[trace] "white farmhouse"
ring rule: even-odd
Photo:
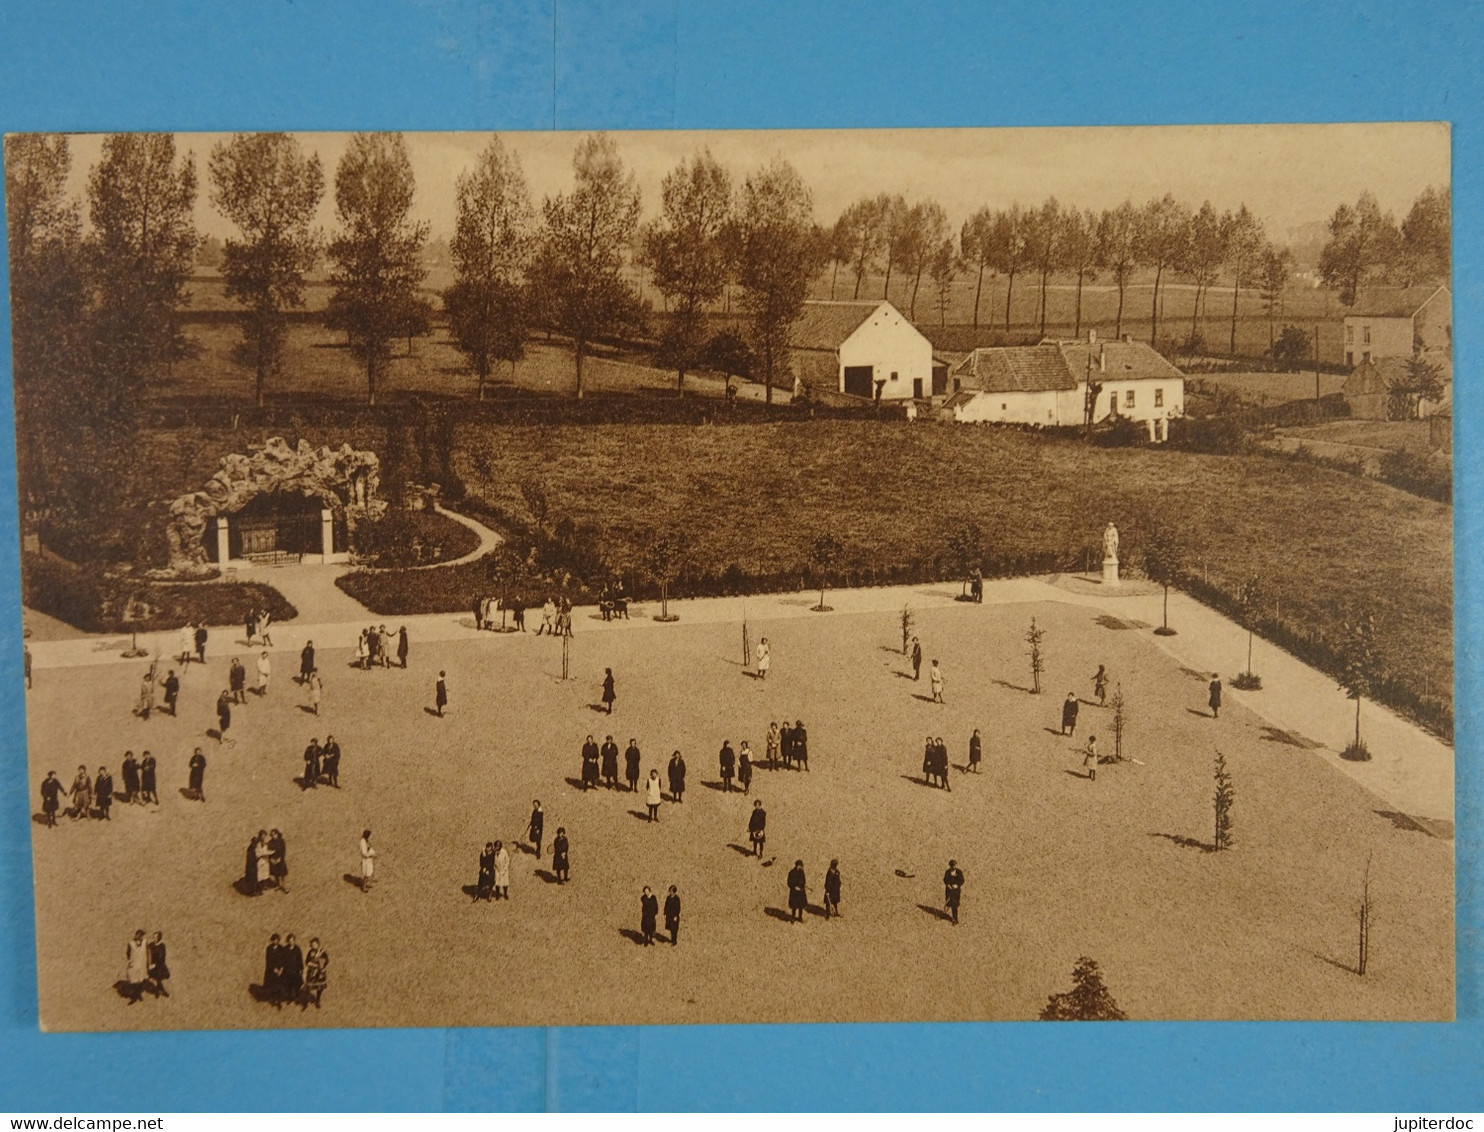
[[[954,421],[1016,423],[1047,427],[1075,427],[1084,424],[1090,406],[1094,424],[1125,418],[1145,424],[1152,442],[1168,440],[1168,420],[1184,413],[1184,374],[1146,344],[1130,340],[1100,342],[1092,331],[1085,341],[1046,340],[1035,346],[979,348],[955,365],[948,376],[953,391],[943,409]]]
[[[892,303],[881,301],[807,301],[791,332],[790,343],[796,375],[807,384],[863,398],[896,401],[929,399],[933,392],[933,346]]]

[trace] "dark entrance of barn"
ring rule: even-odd
[[[231,558],[263,562],[290,562],[300,560],[303,555],[323,555],[322,513],[323,503],[318,497],[298,493],[266,492],[256,496],[229,519],[229,553]]]
[[[874,366],[844,366],[844,393],[870,399],[874,396],[873,379]]]

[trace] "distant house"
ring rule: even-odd
[[[926,400],[933,393],[934,365],[932,345],[890,302],[882,301],[807,301],[790,334],[790,346],[796,375],[807,384],[863,398],[887,401]]]
[[[1091,389],[1091,411],[1094,424],[1124,417],[1147,425],[1150,440],[1161,441],[1168,439],[1168,420],[1184,412],[1184,374],[1145,343],[1130,341],[1100,341],[1092,331],[1086,340],[1069,341],[1047,340],[1035,346],[979,348],[967,356],[949,371],[950,393],[943,412],[955,421],[1019,423],[1048,427],[1075,427],[1085,423]]]
[[[1379,357],[1370,359],[1356,366],[1341,388],[1352,418],[1380,420],[1394,419],[1391,391],[1394,387],[1404,388],[1411,382],[1408,366],[1412,356],[1403,357]],[[1441,396],[1436,400],[1418,400],[1415,406],[1415,417],[1422,419],[1437,416],[1451,416],[1452,400],[1452,381],[1451,364],[1445,359],[1427,359],[1434,361],[1441,371],[1442,387]],[[1411,415],[1410,405],[1406,415]]]
[[[1391,358],[1410,358],[1416,354],[1451,355],[1451,293],[1446,286],[1434,286],[1362,290],[1352,308],[1344,317],[1344,356],[1347,367],[1354,367],[1374,359]]]

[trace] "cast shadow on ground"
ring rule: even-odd
[[[737,792],[735,791],[728,791],[724,782],[720,781],[710,781],[702,780],[700,785],[708,789],[719,792]]]
[[[922,904],[917,904],[918,908],[924,912],[942,921],[952,922],[952,918],[951,914],[938,907]]]
[[[480,898],[479,888],[477,884],[469,884],[461,886],[461,891],[475,902]]]
[[[743,856],[752,857],[757,856],[751,847],[742,845],[737,843],[728,843],[728,848],[734,850]]]
[[[931,695],[920,693],[913,693],[912,699],[932,704],[936,702]]]
[[[50,824],[47,819],[47,815],[38,812],[32,814],[32,822],[39,825],[46,825]]]
[[[592,711],[599,714],[611,714],[605,704],[601,703],[590,703],[586,706]]]
[[[1064,730],[1047,726],[1042,729],[1053,735],[1061,737],[1068,737]]]
[[[437,718],[442,718],[441,713],[436,708],[425,706],[423,710],[428,715]]]
[[[1205,671],[1197,670],[1181,665],[1180,670],[1183,674],[1194,679],[1202,681],[1208,681],[1211,677],[1209,672]]]
[[[1218,718],[1210,712],[1192,708],[1186,708],[1188,713],[1201,718]]]
[[[195,801],[202,800],[197,797],[196,793],[187,787],[181,787],[179,790],[180,795],[187,800]]]
[[[319,715],[316,709],[309,705],[301,704],[297,706],[302,713],[313,715]]]
[[[796,922],[792,914],[786,910],[770,906],[765,908],[765,915],[784,922]]]
[[[581,778],[568,776],[564,780],[567,784],[575,789],[582,790],[586,789],[584,782]]]
[[[345,873],[341,876],[344,882],[365,892],[365,884],[363,878],[351,873]]]
[[[220,742],[222,737],[219,729],[215,728],[208,728],[205,733],[208,738],[216,740]]]
[[[916,682],[918,682],[918,677],[913,674],[912,673],[900,670],[895,670],[893,674],[898,678]]]
[[[515,842],[517,849],[524,854],[539,858],[539,854],[534,845],[526,842]]]
[[[1263,724],[1261,728],[1261,740],[1284,744],[1305,750],[1320,749],[1324,745],[1310,739],[1296,731],[1289,731],[1274,726]]]
[[[621,936],[638,946],[646,946],[646,941],[642,932],[629,928],[621,928],[617,930]]]
[[[1151,836],[1166,839],[1178,846],[1185,848],[1192,848],[1208,853],[1215,851],[1213,846],[1200,840],[1185,836],[1159,832],[1154,832]]]
[[[1355,975],[1359,973],[1356,964],[1341,961],[1307,947],[1299,947],[1298,949],[1306,954],[1348,974]]]
[[[920,775],[902,774],[899,777],[914,784],[936,790],[942,789],[942,787]]]
[[[1068,775],[1083,780],[1091,780],[1090,774],[1074,769],[1065,769],[1064,772]]]
[[[644,811],[639,811],[630,809],[626,813],[635,818],[647,822],[651,821],[649,814]]]
[[[991,683],[1015,691],[1030,694],[1034,694],[1033,689],[1019,685],[1000,679],[994,679]]]
[[[244,876],[240,876],[233,881],[231,887],[240,895],[247,897],[255,897],[262,894],[254,881],[250,881]]]
[[[753,680],[760,680],[765,679],[761,673],[754,671],[749,671],[746,666],[742,666],[742,675]]]
[[[882,645],[877,647],[879,651],[886,652],[895,656],[901,656],[905,657],[907,654],[903,653],[900,649],[894,646],[888,646]]]
[[[144,992],[144,985],[132,983],[125,979],[121,979],[112,984],[115,991],[130,1005],[136,1004],[142,999]]]
[[[545,869],[535,869],[535,875],[545,883],[550,884],[559,884],[560,880],[552,871]]]
[[[1399,830],[1420,832],[1430,835],[1430,831],[1424,826],[1410,816],[1400,812],[1375,810],[1375,814],[1388,820]]]

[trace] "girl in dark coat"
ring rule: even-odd
[[[298,1001],[303,988],[304,956],[296,942],[294,934],[290,933],[285,938],[283,947],[280,953],[282,960],[281,994],[284,1001],[293,1002]]]
[[[94,782],[95,801],[103,820],[110,820],[110,809],[113,802],[113,780],[106,768],[100,767]]]
[[[666,930],[670,937],[671,946],[678,944],[678,933],[680,921],[681,905],[676,886],[672,885],[669,889],[664,906],[664,916]]]
[[[409,653],[409,639],[405,625],[399,628],[398,634],[397,653],[399,665],[402,669],[406,669]]]
[[[644,886],[641,897],[641,931],[644,938],[643,942],[646,946],[653,945],[654,939],[657,929],[657,920],[659,909],[659,904],[657,899],[652,893],[649,887]]]
[[[824,880],[824,913],[827,920],[832,914],[838,916],[841,888],[841,875],[839,871],[837,859],[832,859]]]
[[[611,735],[605,737],[605,741],[600,750],[601,760],[601,769],[603,778],[610,789],[616,789],[618,785],[618,766],[619,750]]]
[[[808,770],[808,740],[807,731],[802,721],[795,721],[793,732],[793,757],[807,773]]]
[[[582,762],[581,779],[584,791],[597,785],[599,780],[599,761],[600,755],[598,746],[590,734],[582,746]]]
[[[493,842],[487,842],[479,857],[478,876],[474,901],[482,899],[488,901],[492,899],[494,882],[495,852]]]
[[[188,789],[195,800],[204,802],[204,775],[207,762],[200,748],[196,748],[189,762],[189,784]]]
[[[982,755],[982,747],[979,729],[975,729],[969,742],[968,765],[970,771],[977,773]]]
[[[630,792],[636,792],[640,775],[641,752],[635,739],[632,738],[624,753],[625,763],[625,775]]]
[[[807,903],[807,885],[802,860],[796,860],[795,865],[790,871],[787,878],[788,891],[788,904],[792,919],[797,922],[802,921]]]
[[[122,778],[125,801],[131,803],[139,801],[140,786],[139,771],[139,765],[132,752],[127,751],[121,766]]]
[[[164,984],[171,975],[167,963],[167,949],[160,932],[156,932],[147,946],[147,966],[149,981],[152,990],[156,997],[169,997],[169,993]]]
[[[157,766],[156,761],[149,751],[144,751],[140,766],[140,789],[142,802],[158,805],[159,801],[157,790]]]
[[[559,827],[552,844],[552,850],[553,872],[557,879],[558,883],[565,883],[569,878],[570,869],[569,856],[569,843],[564,827]]]
[[[607,713],[611,715],[616,697],[614,679],[610,668],[605,668],[605,675],[602,693],[602,701],[607,709]]]
[[[275,829],[271,831],[267,845],[270,853],[269,873],[274,883],[281,893],[287,893],[286,879],[288,872],[286,861],[286,844],[283,836],[279,830]]]
[[[311,939],[309,949],[305,958],[305,993],[301,1003],[301,1009],[306,1009],[311,1003],[318,1009],[321,1005],[321,998],[327,986],[327,970],[329,963],[328,951],[320,946],[319,939]]]
[[[668,777],[672,800],[678,803],[682,801],[685,787],[686,771],[686,765],[678,749],[673,754],[668,766]]]
[[[332,735],[327,735],[327,739],[321,754],[321,770],[329,785],[338,789],[338,775],[341,752],[340,746]]]
[[[735,773],[735,754],[729,742],[725,740],[719,752],[719,772],[725,791],[730,792],[732,788],[731,784]]]
[[[265,954],[265,967],[262,983],[263,995],[277,1007],[281,1008],[282,1000],[282,989],[283,957],[279,933],[272,933]]]

